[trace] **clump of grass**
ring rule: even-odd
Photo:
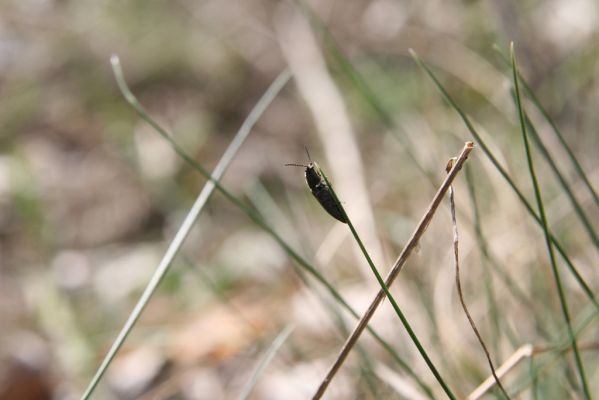
[[[346,219],[354,239],[362,251],[381,288],[365,314],[360,316],[339,293],[337,289],[304,257],[295,250],[255,211],[221,185],[219,181],[243,141],[260,115],[289,79],[288,73],[282,73],[265,95],[266,100],[251,113],[213,173],[208,172],[205,168],[190,157],[171,137],[167,132],[148,115],[127,86],[116,58],[112,60],[118,84],[126,99],[139,115],[157,131],[187,163],[200,172],[208,181],[181,227],[146,289],[101,365],[82,398],[89,398],[122,345],[157,287],[202,208],[214,190],[219,191],[257,225],[270,235],[294,262],[294,267],[306,285],[312,285],[305,273],[322,285],[340,308],[345,309],[358,320],[358,324],[347,340],[313,398],[320,398],[326,390],[329,383],[352,349],[363,331],[368,330],[390,355],[400,368],[407,373],[428,397],[434,398],[433,392],[424,379],[413,372],[408,362],[398,355],[397,351],[367,324],[384,297],[388,298],[395,312],[429,368],[447,396],[453,399],[457,397],[432,361],[389,289],[430,222],[441,200],[472,148],[472,143],[466,146],[457,163],[437,192],[428,211],[423,217],[386,279],[382,278],[347,214]],[[580,274],[557,236],[549,230],[540,189],[535,172],[528,140],[529,133],[554,170],[591,239],[596,246],[597,239],[591,224],[546,150],[532,123],[524,111],[520,98],[519,79],[515,58],[512,53],[512,68],[514,83],[514,96],[517,106],[530,174],[534,186],[538,212],[529,202],[477,132],[464,111],[460,108],[426,64],[413,52],[413,56],[418,64],[430,78],[450,105],[460,116],[466,127],[495,167],[517,195],[519,200],[543,231],[564,318],[568,345],[574,355],[581,387],[586,397],[591,397],[576,337],[586,327],[599,311],[599,306],[590,285]],[[566,293],[561,280],[554,249],[561,255],[577,283],[590,301],[593,311],[590,316],[577,324],[572,322],[581,319],[569,315]],[[379,112],[381,119],[391,126],[393,122],[363,79],[341,52],[335,52],[335,57],[375,110]],[[509,275],[495,268],[515,298],[521,298],[531,310],[539,307],[531,303],[525,293]],[[495,381],[506,397],[507,393],[499,380],[503,366],[496,372],[487,347],[483,344]],[[492,263],[490,253],[482,238],[482,231],[479,225],[476,234],[484,259]],[[243,392],[243,397],[250,393],[265,364],[260,364]],[[502,327],[498,321],[501,315],[493,314],[493,333],[496,337],[510,329],[506,326]],[[325,174],[321,171],[324,180],[330,188],[337,205],[343,210],[340,202]],[[459,279],[459,270],[455,269],[460,300],[466,309]],[[363,363],[368,373],[369,355],[367,350],[362,350]],[[495,303],[490,283],[486,283],[489,304]],[[530,375],[531,382],[535,382],[541,368],[534,368]],[[332,36],[325,36],[331,47],[336,48]],[[279,348],[282,343],[283,339],[274,341],[273,349]],[[475,207],[475,225],[481,221]],[[273,358],[274,350],[266,355],[265,360]],[[376,393],[376,383],[371,382],[372,392]],[[492,306],[495,311],[501,313],[501,307]],[[530,351],[527,357],[541,352]],[[588,189],[593,193],[593,189],[589,182]],[[512,342],[518,340],[511,334]],[[498,339],[493,339],[497,349]],[[469,321],[473,322],[472,317],[468,314]],[[477,330],[477,337],[482,340]]]
[[[552,271],[559,297],[561,309],[563,314],[576,363],[585,398],[590,399],[591,397],[585,373],[576,338],[572,329],[570,313],[561,277],[558,268],[551,240],[541,192],[535,170],[528,139],[526,119],[520,96],[518,72],[513,44],[512,42],[510,49],[511,61],[515,94],[523,141],[525,149],[528,167],[533,185],[538,208]]]
[[[450,95],[430,69],[413,50],[412,55],[418,64],[429,77],[448,103],[459,115],[466,127],[495,168],[506,181],[511,189],[514,191],[521,203],[537,224],[541,227],[543,226],[541,218],[534,210],[532,206],[504,167],[500,163],[497,158],[490,149],[469,119],[466,114]],[[568,268],[576,281],[589,299],[599,309],[599,303],[596,299],[593,291],[590,286],[575,266],[564,248],[553,233],[549,230],[549,238],[555,248],[565,261]]]
[[[531,170],[531,176],[535,176],[533,180],[539,213],[537,214],[513,180],[501,165],[476,130],[464,111],[460,108],[426,64],[413,52],[412,54],[416,61],[433,82],[450,105],[460,116],[463,122],[494,166],[506,180],[528,212],[541,227],[545,235],[550,255],[554,247],[558,251],[576,280],[595,308],[599,306],[590,286],[574,266],[564,248],[548,228],[542,205],[538,184],[532,163],[526,133],[526,128],[532,125],[522,110],[516,76],[519,76],[514,61],[512,62],[517,104],[519,112],[522,132],[524,137],[528,163]],[[585,395],[589,395],[588,386],[584,377],[584,371],[578,351],[574,350],[578,371]],[[572,346],[575,346],[575,339],[576,335],[569,322],[569,316],[565,316],[567,328]],[[554,277],[559,276],[554,255],[550,256]],[[566,298],[562,287],[560,291],[560,304]],[[564,313],[567,307],[561,306]],[[585,216],[580,216],[583,221],[585,221]],[[593,237],[590,230],[591,239]],[[558,287],[562,285],[556,283]]]

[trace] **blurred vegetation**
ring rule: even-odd
[[[315,266],[360,315],[378,289],[345,226],[328,217],[309,193],[300,170],[282,167],[286,163],[306,163],[305,146],[328,174],[361,234],[369,237],[377,267],[385,276],[444,177],[447,159],[458,154],[471,132],[407,51],[414,48],[463,111],[536,212],[536,207],[512,91],[511,69],[501,58],[513,40],[523,78],[557,127],[593,188],[599,188],[599,87],[599,6],[591,0],[503,1],[411,1],[397,0],[301,2],[243,1],[132,1],[6,0],[0,3],[0,372],[0,399],[78,398],[129,314],[205,179],[179,157],[127,104],[117,88],[108,59],[118,53],[129,85],[146,109],[198,163],[211,170],[254,105],[275,77],[289,64],[295,77],[263,115],[222,180],[223,187],[258,213],[299,254]],[[100,399],[159,398],[203,399],[235,398],[276,336],[289,324],[295,328],[257,380],[252,399],[303,399],[311,396],[355,322],[315,279],[297,273],[290,255],[222,195],[215,192],[176,261],[94,395]],[[497,367],[525,343],[541,350],[502,380],[508,392],[543,399],[584,398],[566,333],[541,229],[479,146],[455,182],[464,295]],[[453,279],[451,223],[447,207],[442,207],[391,291],[434,362],[458,397],[467,397],[491,372],[459,304]],[[592,293],[598,292],[598,250],[590,232],[599,230],[599,204],[541,111],[529,100],[523,102],[528,118],[571,190],[570,195],[557,179],[533,139],[532,150],[550,228]],[[427,393],[366,334],[327,392],[328,398],[422,398]],[[575,328],[587,317],[590,324],[576,336],[592,394],[599,393],[598,310],[560,257],[558,261]],[[370,323],[438,398],[445,396],[386,302]],[[328,108],[329,85],[336,89],[350,128],[322,132]],[[327,66],[325,82],[306,92],[311,76],[302,69],[318,64],[306,49],[313,37]],[[354,208],[366,191],[368,209]],[[583,216],[571,203],[576,198]]]

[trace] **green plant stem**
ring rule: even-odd
[[[566,323],[571,344],[584,393],[587,399],[591,399],[591,395],[589,390],[581,357],[579,352],[577,342],[571,324],[567,301],[564,291],[556,261],[551,241],[541,193],[535,171],[528,139],[525,116],[520,96],[517,68],[513,45],[512,42],[510,49],[513,78],[522,136],[525,148],[528,165],[538,207],[552,270],[558,293],[562,312]]]
[[[532,90],[525,81],[521,80],[528,94],[533,103],[551,126],[557,137],[572,163],[575,169],[587,188],[594,200],[596,206],[599,207],[599,196],[589,180],[581,165],[565,140],[563,135],[553,120],[542,106],[540,102]]]
[[[478,246],[481,253],[481,263],[483,268],[485,292],[490,313],[491,331],[493,336],[492,340],[493,344],[494,353],[499,355],[498,344],[500,327],[499,324],[499,316],[497,303],[495,297],[493,283],[491,278],[489,262],[490,257],[488,249],[484,240],[481,223],[480,213],[475,194],[475,189],[474,180],[470,166],[468,164],[465,169],[466,180],[471,202],[474,219],[474,231]]]
[[[482,219],[476,197],[472,173],[470,167],[466,166],[466,177],[471,200],[474,217],[474,229],[477,243],[483,258],[483,265],[492,272],[497,275],[512,294],[521,304],[529,309],[534,314],[536,311],[535,303],[531,301],[525,292],[510,276],[493,256],[487,242],[482,229]],[[493,325],[497,324],[497,331],[499,334],[499,321],[495,322],[498,317],[498,305],[495,300],[495,305],[491,307],[491,316],[493,321]],[[515,335],[508,324],[503,325],[504,331],[511,340],[513,345],[517,346],[519,342],[515,339]],[[546,328],[542,326],[537,319],[532,318],[535,322],[538,330],[541,336],[548,340],[550,336]],[[488,268],[487,263],[493,268]],[[490,293],[492,300],[493,298],[492,293]],[[493,316],[497,313],[497,317]]]
[[[550,365],[555,365],[558,359],[561,358],[563,353],[572,348],[570,338],[566,328],[566,333],[562,333],[559,335],[561,338],[553,342],[555,344],[549,344],[542,347],[549,350],[553,355],[550,360],[543,363],[539,362],[537,367],[534,368],[529,377],[529,381],[524,383],[520,388],[516,389],[513,393],[516,394],[520,392],[535,380],[537,380],[540,373]],[[583,332],[599,315],[599,311],[594,306],[590,305],[579,314],[588,314],[577,318],[580,321],[575,324],[574,333],[576,337]]]
[[[596,206],[599,207],[599,196],[593,187],[577,158],[566,141],[561,131],[542,104],[530,86],[521,74],[518,71],[518,78],[527,95],[540,113],[551,127],[558,140],[567,154],[577,173],[584,183],[594,200]],[[495,49],[507,66],[510,67],[510,62],[508,58],[498,46],[495,46]]]
[[[599,239],[588,217],[580,204],[574,195],[572,190],[561,172],[554,161],[545,145],[543,143],[537,131],[532,122],[526,113],[524,113],[525,122],[527,127],[527,131],[541,153],[546,160],[550,168],[558,180],[559,183],[569,200],[573,208],[597,251],[599,251]]]

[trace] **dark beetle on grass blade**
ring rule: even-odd
[[[335,201],[329,187],[320,172],[320,169],[317,163],[312,161],[306,148],[306,152],[310,161],[308,165],[298,164],[284,164],[287,166],[296,166],[305,168],[305,175],[306,181],[313,195],[324,209],[332,216],[340,222],[347,223],[347,221],[344,214]]]

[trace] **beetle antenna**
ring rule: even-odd
[[[289,164],[283,164],[286,166],[294,166],[299,167],[308,168],[308,166],[301,164],[287,163]]]
[[[312,162],[310,155],[306,146],[305,145],[305,150],[307,154],[309,161]]]

